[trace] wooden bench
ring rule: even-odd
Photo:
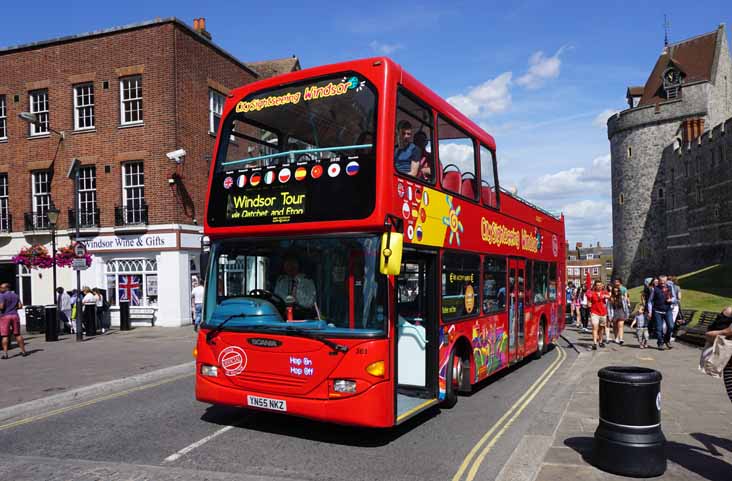
[[[129,317],[130,319],[130,323],[143,322],[149,322],[152,328],[154,327],[156,318],[156,313],[157,309],[153,308],[143,307],[130,307],[129,311],[130,311]]]
[[[683,340],[700,345],[705,345],[705,334],[709,326],[716,318],[718,314],[717,312],[702,311],[698,323],[693,326],[688,328],[684,334],[680,336]]]

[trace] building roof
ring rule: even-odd
[[[287,73],[293,72],[301,69],[299,59],[294,55],[290,57],[279,59],[247,63],[248,66],[259,73],[262,78],[268,78]]]
[[[717,46],[721,44],[719,38],[725,35],[723,23],[714,31],[678,42],[667,45],[658,59],[643,89],[643,94],[638,106],[652,105],[667,100],[663,97],[659,97],[659,93],[663,84],[663,74],[670,64],[674,65],[683,73],[684,83],[704,81],[711,81],[715,62],[719,54]]]
[[[173,23],[190,34],[195,38],[215,50],[222,55],[228,58],[242,68],[248,71],[256,77],[260,77],[258,72],[247,64],[244,63],[200,33],[196,31],[183,21],[175,17],[157,18],[135,23],[77,34],[60,37],[34,42],[4,47],[0,47],[0,56],[10,53],[26,50],[30,50],[47,47],[53,45],[67,43],[90,38],[110,35],[122,32],[169,23]]]
[[[644,87],[642,86],[631,86],[633,87],[628,87],[628,91],[627,94],[632,97],[637,97],[642,96],[644,91]]]

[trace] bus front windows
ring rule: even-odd
[[[207,291],[205,321],[207,327],[215,327],[233,314],[245,314],[227,322],[226,328],[233,330],[256,327],[260,329],[284,329],[287,325],[318,330],[330,335],[377,335],[385,333],[385,310],[383,301],[386,288],[384,277],[378,273],[378,258],[379,240],[377,236],[363,237],[265,241],[251,242],[234,239],[215,242],[212,248],[212,260]]]

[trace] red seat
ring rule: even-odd
[[[448,171],[443,174],[442,183],[442,187],[446,190],[452,191],[459,194],[461,185],[460,180],[460,173],[456,171]]]
[[[460,194],[471,199],[475,199],[475,179],[470,178],[466,178],[462,180]]]
[[[491,187],[487,185],[482,185],[481,190],[481,198],[484,205],[490,206],[494,206],[493,191]]]

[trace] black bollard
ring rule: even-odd
[[[666,469],[665,438],[660,424],[661,403],[660,384],[662,377],[660,372],[647,368],[627,366],[605,367],[598,372],[599,382],[599,425],[595,432],[592,451],[593,465],[605,471],[619,475],[633,477],[652,477],[662,475]]]
[[[120,325],[120,331],[129,331],[131,328],[129,312],[129,301],[119,301]]]
[[[45,341],[48,342],[58,341],[59,327],[58,317],[57,312],[57,307],[54,305],[45,306]]]

